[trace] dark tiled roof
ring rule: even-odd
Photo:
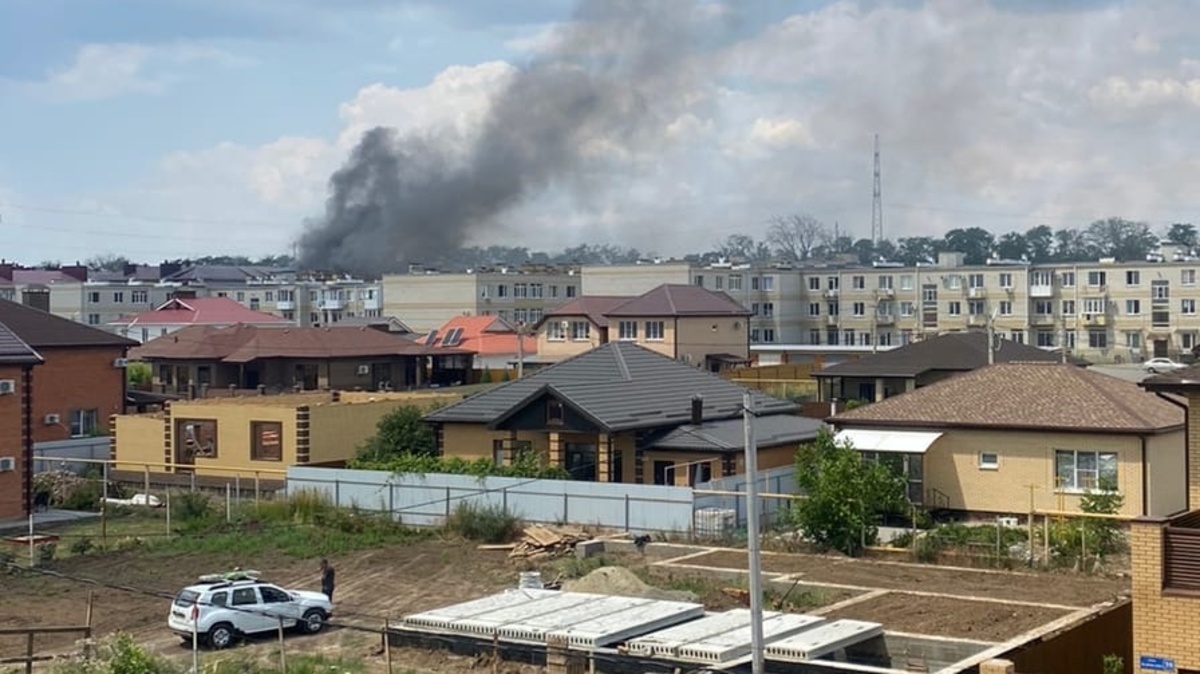
[[[0,323],[0,364],[36,364],[42,362],[42,358],[36,351],[17,336],[14,332],[7,328],[4,324]]]
[[[162,280],[174,282],[195,282],[199,283],[210,282],[240,282],[275,277],[291,273],[290,269],[269,267],[230,265],[195,265],[186,268]]]
[[[1032,429],[1126,433],[1151,433],[1180,428],[1184,425],[1184,414],[1180,408],[1140,389],[1138,384],[1067,364],[1039,362],[1031,363],[1014,362],[990,366],[954,376],[943,381],[836,415],[830,421],[839,426],[912,426],[930,428],[953,427]]]
[[[691,451],[721,451],[744,450],[744,425],[740,417],[695,426],[691,424],[686,424],[675,429],[653,443],[652,447],[657,449]],[[756,445],[761,448],[793,443],[799,444],[814,439],[825,425],[821,420],[787,414],[757,417],[754,428]]]
[[[1141,381],[1141,386],[1150,391],[1180,391],[1200,389],[1200,363],[1173,372],[1151,376]]]
[[[988,335],[982,331],[964,331],[945,334],[929,338],[900,347],[841,363],[813,372],[812,377],[914,377],[928,371],[971,371],[988,365]],[[1061,355],[1006,339],[998,339],[999,346],[993,356],[996,363],[1017,361],[1030,362],[1061,362]]]
[[[263,358],[350,358],[419,355],[471,355],[471,350],[438,347],[428,348],[402,335],[366,327],[267,327],[239,324],[227,327],[191,326],[152,340],[130,352],[130,358],[149,360],[217,360],[233,363],[244,363]]]
[[[605,316],[612,317],[674,316],[751,316],[750,311],[723,292],[715,292],[696,285],[678,284],[664,284],[607,311]]]
[[[611,431],[680,425],[690,421],[692,395],[701,395],[704,400],[704,421],[740,417],[745,389],[716,375],[627,342],[611,342],[595,349],[543,368],[520,379],[502,385],[431,413],[425,419],[437,422],[492,423],[544,392],[558,397]],[[794,403],[753,392],[760,412],[764,415],[793,412]]]
[[[53,315],[44,311],[6,300],[0,300],[0,321],[22,340],[33,348],[85,346],[105,346],[128,347],[136,346],[136,342],[90,326]]]
[[[635,298],[630,296],[589,295],[569,301],[546,312],[539,326],[551,317],[578,316],[584,316],[599,327],[605,327],[609,324],[606,315],[613,308]]]

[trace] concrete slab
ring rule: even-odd
[[[515,620],[500,627],[497,631],[498,637],[504,641],[526,643],[545,643],[547,634],[557,632],[577,624],[582,623],[617,612],[633,612],[653,602],[654,600],[612,596],[588,601],[551,613],[545,613]]]
[[[833,653],[883,634],[882,625],[878,623],[850,620],[835,620],[794,635],[783,638],[766,645],[764,652],[765,659],[793,663],[810,661]]]
[[[728,663],[748,655],[751,650],[751,629],[749,623],[746,626],[705,638],[678,648],[675,655],[676,659],[686,662],[711,665],[720,665]],[[768,619],[763,619],[763,645],[768,645],[780,639],[810,629],[827,621],[822,617],[796,614],[780,614]]]
[[[567,629],[554,632],[551,636],[565,638],[570,647],[590,650],[618,644],[632,637],[700,618],[704,613],[704,606],[695,603],[655,600],[632,609],[601,616],[572,625]]]
[[[534,601],[560,595],[558,591],[534,589],[515,589],[484,597],[474,600],[405,617],[402,622],[405,627],[419,629],[445,630],[452,631],[451,626],[455,621],[480,615],[501,609],[525,604]]]
[[[707,615],[697,620],[650,633],[629,641],[627,648],[631,654],[647,657],[674,657],[678,648],[714,636],[740,628],[746,627],[750,624],[751,614],[749,610],[742,608]],[[775,612],[763,612],[764,620],[780,615]]]
[[[492,637],[498,635],[501,628],[513,624],[531,620],[537,616],[565,611],[602,599],[602,595],[579,594],[558,592],[555,596],[551,596],[531,602],[515,605],[462,619],[455,620],[450,623],[449,629],[458,633],[480,636]]]

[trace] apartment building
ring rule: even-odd
[[[381,279],[385,313],[399,317],[416,332],[426,332],[436,329],[454,317],[465,315],[494,316],[514,324],[539,322],[547,310],[579,296],[581,279],[578,269],[573,267],[530,266],[519,268],[499,268],[450,273],[414,269],[406,274],[386,275]]]

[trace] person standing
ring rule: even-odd
[[[335,585],[335,570],[329,563],[327,559],[322,559],[321,564],[321,582],[322,592],[332,601]]]

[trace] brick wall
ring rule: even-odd
[[[18,366],[0,366],[0,379],[13,380],[18,387],[14,394],[0,396],[0,456],[17,458],[16,471],[0,472],[0,520],[18,518],[24,515],[23,483],[22,478],[24,468],[22,434],[23,427],[22,412],[22,369]]]
[[[1190,457],[1188,464],[1188,500],[1188,510],[1195,510],[1200,509],[1200,395],[1188,394],[1189,411],[1187,416],[1188,420],[1188,430],[1189,446],[1187,450]]]
[[[71,411],[75,409],[97,409],[96,426],[98,431],[107,432],[109,415],[122,413],[124,409],[124,370],[113,366],[113,361],[125,354],[121,347],[42,347],[37,349],[46,361],[34,370],[34,385],[33,434],[35,443],[70,438]],[[48,425],[43,422],[48,414],[60,414],[61,424]]]
[[[1173,658],[1178,669],[1200,669],[1200,639],[1195,638],[1196,625],[1200,624],[1200,597],[1163,595],[1163,519],[1142,518],[1131,524],[1132,591],[1133,609],[1133,653]]]

